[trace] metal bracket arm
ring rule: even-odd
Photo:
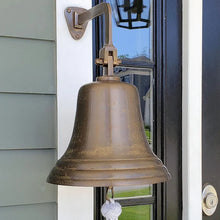
[[[103,48],[100,49],[99,53],[99,57],[100,58],[96,59],[96,64],[99,65],[108,66],[109,64],[115,66],[115,65],[119,65],[122,61],[117,58],[117,49],[113,46],[112,39],[112,13],[110,5],[107,3],[101,3],[88,10],[82,8],[74,7],[68,7],[65,11],[65,15],[68,27],[71,34],[74,39],[79,40],[83,35],[87,26],[88,21],[93,19],[99,16],[104,14],[105,16],[105,42]],[[109,56],[113,58],[113,62],[109,62]]]
[[[107,3],[101,3],[82,13],[78,14],[78,25],[81,25],[88,21],[93,19],[104,14],[105,16],[105,45],[112,45],[112,13],[110,5]],[[76,23],[75,25],[77,25]]]

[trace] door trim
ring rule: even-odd
[[[202,0],[195,1],[183,0],[183,79],[183,108],[182,106],[183,115],[182,119],[183,123],[182,139],[183,139],[183,209],[183,220],[202,220],[202,147],[202,95],[202,4],[203,4]]]

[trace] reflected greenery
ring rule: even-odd
[[[152,195],[152,186],[150,185],[146,186],[142,187],[144,188],[139,188],[139,190],[137,185],[136,188],[132,189],[125,190],[121,188],[117,187],[115,187],[115,191],[114,196],[116,198],[133,197],[140,196],[145,196]]]
[[[124,207],[123,206],[122,213],[119,217],[119,220],[151,220],[151,212],[152,206],[150,205],[142,205],[138,206]]]
[[[146,127],[145,128],[145,132],[147,139],[150,145],[152,142],[151,137],[151,133],[150,128]]]

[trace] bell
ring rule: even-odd
[[[79,92],[78,97],[77,109],[74,128],[71,140],[68,148],[63,156],[57,162],[55,166],[50,173],[47,180],[50,183],[61,185],[84,186],[104,187],[109,186],[145,185],[167,181],[170,177],[168,170],[151,150],[147,141],[140,109],[139,97],[136,86],[121,82],[119,77],[113,76],[103,76],[97,78],[96,82],[82,86]]]

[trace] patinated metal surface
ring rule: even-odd
[[[88,10],[84,9],[85,8],[73,7],[68,7],[64,12],[66,19],[69,31],[72,37],[76,40],[78,40],[82,38],[86,29],[88,21],[91,20],[96,17],[104,14],[105,16],[105,41],[104,45],[102,49],[100,49],[99,56],[100,57],[96,59],[96,64],[99,65],[107,66],[109,62],[108,61],[108,57],[111,56],[113,57],[113,66],[118,65],[122,62],[121,61],[117,56],[117,50],[114,46],[112,40],[112,13],[110,5],[107,3],[100,3],[100,4]]]
[[[98,62],[105,68],[103,70],[104,76],[97,78],[97,82],[82,86],[79,92],[78,97],[77,109],[74,128],[71,140],[68,149],[52,170],[48,178],[49,183],[61,185],[86,186],[93,186],[97,187],[106,186],[121,186],[149,184],[163,182],[168,180],[171,177],[166,168],[159,159],[154,155],[149,146],[146,137],[140,109],[139,96],[136,87],[120,81],[120,77],[115,77],[113,73],[113,66],[119,64],[117,56],[117,49],[113,46],[112,41],[111,9],[109,4],[105,3],[101,3],[93,8],[80,14],[73,13],[75,21],[70,24],[79,29],[89,20],[104,13],[106,21],[105,46],[100,50]],[[74,8],[68,8],[65,13],[70,15]],[[70,31],[73,28],[69,26]]]
[[[140,110],[139,97],[136,87],[120,81],[118,77],[110,76],[97,77],[97,82],[92,83],[82,86],[79,92],[75,122],[73,133],[68,149],[53,169],[48,178],[48,182],[61,185],[86,186],[120,186],[137,185],[157,183],[167,181],[170,176],[166,168],[150,149],[146,137]]]
[[[94,19],[94,18],[104,14],[105,16],[105,45],[112,45],[112,13],[110,5],[107,3],[101,3],[88,10],[78,7],[68,7],[64,12],[69,30],[72,37],[77,40],[81,38],[84,34],[80,35],[80,38],[76,38],[75,36],[77,29],[79,32],[80,28],[83,33],[84,33],[87,26],[88,21]]]
[[[88,23],[88,21],[83,24],[82,24],[80,28],[77,28],[75,25],[75,19],[77,18],[76,15],[87,11],[86,9],[77,7],[68,7],[64,12],[64,13],[66,20],[69,31],[72,37],[76,40],[77,40],[81,39],[84,34],[85,31]]]

